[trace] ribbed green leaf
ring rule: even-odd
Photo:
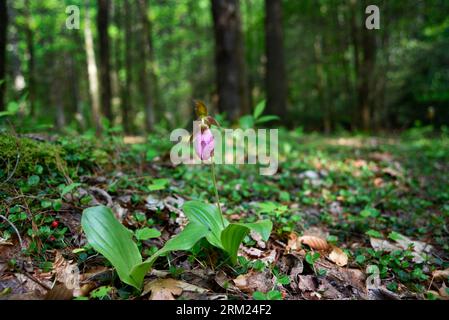
[[[240,224],[246,227],[247,227],[253,231],[260,234],[263,240],[266,241],[268,240],[271,233],[272,228],[273,224],[270,220],[263,220],[253,223],[242,223]]]
[[[266,101],[264,100],[262,100],[255,108],[253,115],[255,119],[258,119],[263,112],[266,106]]]
[[[281,119],[277,116],[271,115],[265,115],[267,116],[263,116],[256,120],[257,125],[258,124],[261,124],[267,122],[276,120],[280,120]]]
[[[216,206],[198,201],[188,201],[183,205],[183,209],[186,215],[190,221],[200,225],[204,225],[211,231],[206,237],[209,242],[213,245],[219,248],[222,248],[221,241],[221,232],[229,223],[224,217],[223,219],[225,226],[222,225],[222,219],[221,215]]]
[[[159,250],[141,264],[135,267],[132,272],[133,277],[138,278],[143,274],[143,276],[147,273],[149,269],[157,258],[161,255],[168,252],[172,251],[181,250],[190,250],[199,240],[207,235],[210,231],[206,226],[202,225],[192,222],[190,222],[180,233],[171,239],[167,241],[164,247]]]
[[[141,280],[131,277],[131,272],[136,265],[141,264],[142,258],[136,244],[132,239],[133,233],[123,226],[114,216],[110,208],[103,206],[96,206],[84,210],[82,217],[81,224],[89,243],[93,248],[104,256],[116,269],[119,276],[122,281],[139,289],[142,284]]]
[[[237,262],[237,255],[239,247],[245,236],[249,234],[250,230],[249,228],[240,224],[229,224],[223,231],[221,235],[221,242],[224,249],[229,255],[231,260],[231,263],[234,264]]]

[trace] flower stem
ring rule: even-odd
[[[217,186],[215,172],[215,167],[213,159],[212,158],[211,165],[211,169],[213,182],[215,194],[217,205],[220,215],[223,228],[225,228],[224,218],[223,215],[220,204],[219,199],[218,191]]]

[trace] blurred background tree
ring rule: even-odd
[[[413,126],[417,121],[438,127],[449,123],[449,17],[449,2],[445,0],[410,1],[362,0],[307,0],[299,1],[277,0],[139,0],[135,1],[89,0],[0,0],[0,111],[8,111],[20,128],[29,131],[56,129],[100,132],[103,127],[118,127],[130,134],[140,134],[164,128],[168,129],[185,125],[192,116],[192,99],[202,99],[224,119],[236,123],[240,117],[251,112],[260,101],[267,100],[266,112],[281,117],[277,124],[331,133],[340,130],[361,130],[365,131],[400,130]],[[372,3],[380,8],[380,30],[365,29],[366,7]],[[80,7],[80,29],[67,29],[66,24],[68,4]]]

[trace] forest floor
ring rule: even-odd
[[[273,176],[261,176],[254,166],[217,166],[218,188],[223,210],[228,220],[251,222],[258,218],[270,219],[274,226],[269,240],[265,243],[255,234],[246,237],[239,251],[238,264],[229,265],[221,252],[202,241],[189,252],[176,251],[158,259],[145,279],[144,288],[141,292],[121,282],[110,263],[88,245],[80,224],[83,209],[100,204],[109,206],[120,221],[134,233],[142,256],[147,258],[183,228],[186,219],[181,209],[183,202],[193,199],[214,203],[213,187],[208,166],[171,165],[169,157],[170,142],[156,135],[146,139],[123,138],[112,135],[99,142],[92,137],[29,138],[0,135],[0,299],[158,299],[448,299],[449,259],[449,136],[431,137],[424,132],[414,130],[400,137],[381,137],[304,135],[299,131],[281,133],[279,172]],[[78,274],[79,289],[67,291],[67,273]],[[151,229],[157,229],[162,234],[156,238],[144,236]]]

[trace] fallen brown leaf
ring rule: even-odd
[[[264,253],[265,252],[261,250],[253,247],[247,248],[249,247],[242,246],[241,249],[246,255],[251,257],[254,258],[260,258]]]
[[[74,296],[80,296],[79,288],[80,290],[80,277],[79,270],[76,263],[73,263],[73,261],[66,260],[62,255],[61,252],[57,251],[56,254],[52,272],[54,273],[57,281],[64,285],[65,289],[72,291]]]
[[[382,187],[384,183],[383,179],[379,177],[378,177],[374,179],[373,183],[375,187]]]
[[[268,264],[272,264],[276,259],[277,251],[274,249],[270,251],[266,251],[264,255],[259,259],[262,261]]]
[[[446,280],[445,279],[449,278],[449,269],[444,269],[446,270],[436,270],[432,272],[432,276],[437,280],[442,279]]]
[[[233,285],[231,281],[226,274],[226,273],[221,270],[215,275],[215,280],[219,286],[226,290],[233,292],[239,292],[239,290]]]
[[[289,239],[286,248],[285,247],[286,252],[289,252],[294,251],[300,248],[300,243],[298,248],[298,237],[296,233],[293,232],[289,234]]]
[[[259,272],[251,271],[248,273],[243,275],[239,275],[236,279],[233,280],[237,288],[244,292],[251,293],[255,291],[259,291],[266,292],[270,290],[273,286],[273,279],[268,271],[264,272]]]
[[[194,285],[192,285],[182,281],[169,278],[165,278],[163,279],[157,279],[149,282],[145,284],[144,289],[142,295],[146,295],[151,291],[150,300],[175,300],[174,296],[178,296],[182,294],[183,291],[190,291],[199,293],[203,293],[208,290]]]
[[[57,284],[49,291],[48,291],[44,298],[46,300],[69,300],[73,299],[73,290],[69,289],[63,284]]]
[[[331,261],[335,263],[339,266],[343,267],[343,266],[347,265],[348,261],[348,257],[346,253],[344,251],[337,247],[333,246],[332,249],[332,250],[328,257]]]
[[[325,278],[321,279],[320,280],[320,284],[317,290],[317,291],[321,293],[322,297],[322,298],[327,299],[338,300],[342,298],[342,294]]]
[[[446,300],[449,299],[449,296],[448,289],[443,281],[442,286],[439,290],[439,294],[442,298]]]
[[[316,236],[315,236],[306,235],[301,237],[297,240],[299,244],[305,244],[309,246],[311,248],[317,250],[325,250],[329,249],[329,245],[327,241],[323,239]]]
[[[298,288],[301,292],[310,291],[315,291],[317,288],[317,281],[315,276],[309,275],[299,275],[298,277],[298,281],[297,286],[298,284]]]

